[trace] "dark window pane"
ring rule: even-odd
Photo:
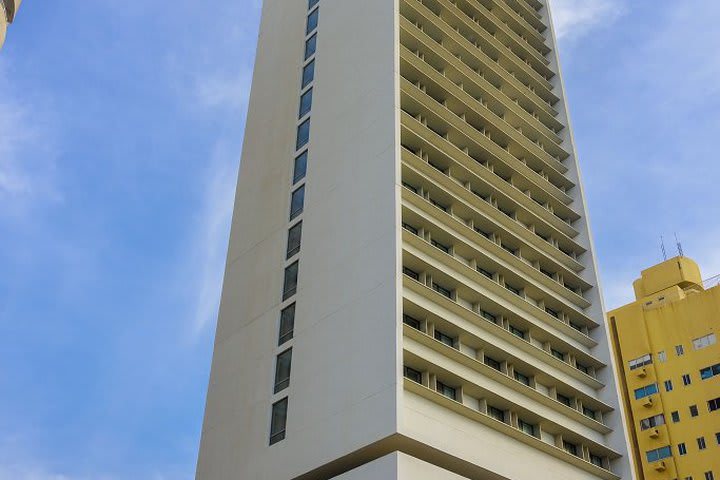
[[[315,61],[313,60],[306,65],[303,69],[302,76],[302,88],[303,88],[310,84],[314,80],[315,66]]]
[[[421,322],[418,320],[408,315],[403,315],[403,323],[408,325],[413,328],[417,330],[421,330]]]
[[[296,146],[296,150],[298,150],[308,143],[309,139],[310,129],[310,118],[301,123],[298,127],[297,131]]]
[[[319,9],[315,9],[308,17],[307,20],[306,35],[310,33],[316,29],[318,25],[319,15]]]
[[[308,152],[307,150],[295,158],[294,162],[293,185],[299,181],[305,177],[306,173],[307,165]]]
[[[299,113],[299,118],[301,118],[305,115],[311,110],[313,94],[313,89],[311,88],[301,95]]]
[[[286,268],[284,276],[283,296],[283,300],[289,298],[296,293],[297,289],[298,271],[299,262],[296,262]]]
[[[455,339],[451,336],[444,333],[438,330],[435,330],[434,336],[436,340],[437,340],[446,345],[454,348],[455,344]]]
[[[292,355],[292,349],[288,349],[277,356],[276,365],[275,380],[274,393],[277,393],[289,386],[290,378]]]
[[[319,0],[309,0],[308,5],[308,10],[312,9],[313,7],[319,3]]]
[[[295,218],[302,213],[304,206],[305,186],[303,185],[292,193],[291,202],[290,216],[290,220]]]
[[[288,233],[287,250],[287,254],[286,258],[288,259],[295,255],[300,251],[302,231],[302,222],[299,222],[290,229]]]
[[[421,384],[422,382],[422,373],[416,370],[406,366],[404,366],[404,376],[409,379],[417,383]]]
[[[295,311],[296,306],[294,302],[293,304],[287,307],[281,311],[280,325],[279,330],[279,338],[278,345],[281,345],[293,338],[294,329]]]
[[[287,417],[288,401],[287,397],[272,405],[271,425],[270,432],[270,445],[279,442],[285,438],[285,433]]]
[[[305,60],[309,59],[311,56],[315,54],[317,45],[317,34],[313,34],[306,42],[305,49]]]

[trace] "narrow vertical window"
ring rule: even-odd
[[[295,255],[300,251],[302,231],[302,221],[290,228],[288,234],[287,247],[286,258],[289,259]]]
[[[296,304],[294,303],[281,311],[279,331],[279,335],[278,346],[282,345],[292,339],[294,334],[294,328]]]
[[[305,60],[309,59],[309,58],[315,54],[317,45],[317,34],[313,34],[306,42],[305,47]]]
[[[292,193],[291,200],[290,216],[290,220],[295,218],[303,212],[304,206],[305,190],[305,186],[303,185]]]
[[[304,146],[309,142],[310,126],[310,119],[307,119],[299,125],[297,130],[296,145],[296,150],[298,150]]]
[[[315,66],[315,62],[314,60],[310,62],[303,68],[301,88],[305,88],[308,85],[314,80]]]
[[[313,89],[311,88],[301,95],[300,101],[299,114],[299,118],[303,117],[310,112],[312,105]]]
[[[288,349],[277,356],[276,363],[274,393],[277,393],[289,387],[292,357],[292,349]]]
[[[316,29],[318,25],[319,15],[319,9],[317,9],[308,15],[307,20],[306,35],[311,33],[312,32]]]
[[[306,150],[294,159],[294,163],[293,180],[293,184],[295,184],[305,177],[307,168],[308,151]]]
[[[287,397],[273,404],[271,418],[270,437],[269,442],[271,446],[285,438],[288,404],[288,399]]]
[[[309,0],[308,3],[308,10],[312,9],[313,7],[319,3],[319,0]]]
[[[289,266],[285,269],[283,291],[283,300],[287,299],[294,295],[297,291],[298,269],[299,264],[300,263],[296,262]]]

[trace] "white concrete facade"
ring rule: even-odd
[[[200,480],[383,479],[552,479],[569,480],[631,478],[615,385],[609,356],[589,231],[561,79],[551,78],[561,146],[567,151],[568,206],[579,216],[571,225],[552,228],[578,231],[574,240],[561,237],[561,245],[579,245],[580,257],[548,261],[566,266],[568,281],[587,286],[577,299],[556,285],[537,280],[526,291],[550,292],[551,304],[568,304],[568,310],[596,329],[580,332],[497,292],[458,265],[480,265],[466,256],[476,251],[507,271],[501,278],[524,278],[522,266],[477,239],[408,194],[407,181],[437,185],[446,180],[425,172],[403,146],[424,136],[420,126],[409,125],[408,109],[436,109],[405,80],[412,65],[405,45],[444,31],[443,21],[460,21],[448,0],[264,0],[264,5],[196,478]],[[533,0],[458,0],[481,7],[492,3],[503,16],[507,7],[549,24],[547,7]],[[451,258],[440,256],[407,231],[406,222],[422,222],[427,238],[452,241]],[[288,407],[283,439],[270,445],[271,406],[287,397]],[[277,356],[292,347],[290,380],[275,393]],[[504,312],[500,326],[478,319],[478,294]],[[295,304],[293,337],[278,346],[281,311]],[[298,261],[297,291],[283,300],[284,270]],[[302,221],[300,251],[287,260],[288,229]],[[292,191],[305,186],[303,212],[289,221]],[[553,31],[544,31],[549,69],[558,70]],[[307,148],[307,175],[294,183],[293,160]],[[310,117],[308,146],[296,150],[296,128]],[[433,291],[433,281],[457,284],[447,302]],[[313,90],[311,112],[298,120],[300,95]],[[507,331],[514,317],[528,329],[525,341]],[[407,19],[415,15],[439,24],[415,31]],[[301,89],[300,81],[305,66],[314,60],[314,81]],[[454,401],[437,393],[441,380],[458,389]],[[506,408],[506,424],[488,417],[492,404]],[[307,14],[319,8],[318,29],[306,34]],[[403,275],[404,268],[421,268],[424,285]],[[423,373],[420,384],[404,378],[404,365]],[[502,357],[502,371],[489,370],[484,362],[491,356]],[[529,388],[511,377],[519,368],[531,375]],[[305,41],[317,34],[316,52],[305,60]],[[437,340],[440,329],[453,334],[453,350]],[[558,404],[558,392],[573,393],[573,408]],[[418,330],[402,323],[406,314],[423,318]],[[591,365],[592,378],[574,367],[575,358]],[[536,436],[520,432],[518,419],[532,423]],[[571,441],[581,449],[574,456],[564,451],[562,441]],[[552,357],[549,346],[563,348],[564,361]],[[456,218],[468,208],[459,204],[448,211]],[[593,420],[582,414],[582,405],[598,412]],[[436,48],[439,61],[456,62]],[[590,463],[591,454],[603,460],[602,468]],[[448,185],[442,193],[462,200]],[[480,174],[468,166],[474,183]],[[437,19],[426,12],[444,12]]]

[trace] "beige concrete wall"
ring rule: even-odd
[[[307,177],[295,329],[291,380],[289,389],[272,396],[272,385],[281,295],[301,73],[307,0],[265,0],[223,292],[197,475],[198,480],[238,479],[290,479],[395,432],[399,373],[397,272],[398,268],[396,175],[397,155],[395,21],[395,4],[386,0],[321,0]],[[268,448],[271,403],[288,394],[290,398],[286,439]]]
[[[466,480],[467,477],[460,476],[436,466],[400,452],[394,452],[336,477],[331,480]]]

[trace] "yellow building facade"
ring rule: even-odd
[[[626,417],[639,479],[720,480],[720,344],[716,343],[720,322],[720,285],[705,290],[698,265],[687,257],[676,257],[645,270],[634,284],[636,301],[608,313],[623,399],[626,404]]]

